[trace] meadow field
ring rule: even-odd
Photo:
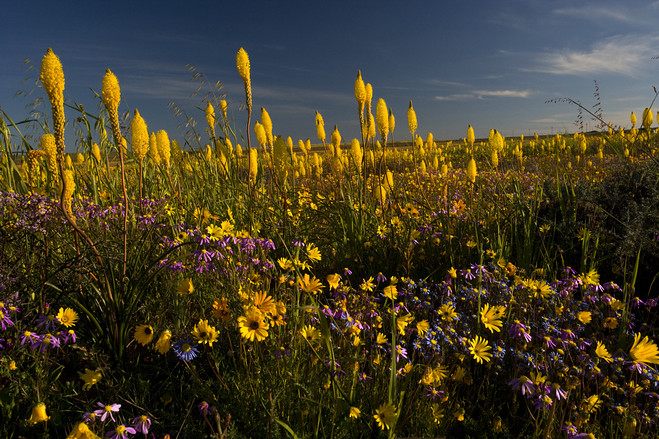
[[[177,139],[149,124],[138,103],[121,101],[121,80],[110,70],[98,73],[99,110],[91,112],[65,99],[65,65],[50,48],[42,59],[39,79],[52,114],[34,137],[25,134],[30,124],[0,111],[0,436],[76,438],[409,437],[656,437],[659,417],[659,358],[657,321],[659,249],[659,132],[653,108],[630,109],[629,126],[602,125],[601,131],[508,138],[492,127],[487,138],[477,140],[465,114],[464,139],[440,140],[419,126],[412,100],[406,114],[394,115],[359,71],[347,89],[354,90],[354,107],[345,109],[359,121],[361,137],[347,140],[332,122],[315,113],[316,139],[293,139],[277,130],[277,115],[253,106],[250,59],[241,47],[234,64],[246,92],[241,96],[216,95],[200,100],[196,136]]]

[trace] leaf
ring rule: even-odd
[[[298,437],[295,433],[290,426],[283,421],[279,419],[275,419],[276,422],[281,426],[289,433],[292,438],[297,439],[298,439]]]

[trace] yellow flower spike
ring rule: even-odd
[[[653,112],[651,108],[645,108],[643,112],[642,125],[643,128],[648,129],[650,128],[653,122]]]
[[[467,168],[467,176],[469,181],[473,184],[474,184],[476,179],[477,173],[477,166],[474,158],[472,157],[468,163]]]
[[[356,138],[351,141],[351,146],[350,153],[356,166],[360,173],[362,170],[363,153],[359,142]]]
[[[165,130],[159,130],[156,134],[156,140],[159,158],[163,161],[168,169],[170,167],[171,151],[171,143],[168,134]]]
[[[375,137],[375,121],[374,117],[372,113],[369,113],[368,117],[368,121],[367,128],[368,126],[367,138],[371,139]]]
[[[121,92],[118,80],[116,76],[110,69],[106,69],[106,72],[102,81],[102,91],[101,95],[103,103],[110,113],[111,112],[118,111],[119,104],[121,99]]]
[[[215,138],[215,123],[216,121],[215,110],[213,106],[209,100],[205,111],[205,115],[211,138]]]
[[[48,48],[42,59],[40,74],[40,79],[48,95],[51,100],[63,98],[63,94],[65,87],[65,79],[62,65],[59,57],[55,54],[51,48]]]
[[[408,110],[407,112],[408,128],[411,135],[414,136],[415,133],[418,127],[417,116],[415,111],[411,100],[410,99]]]
[[[630,115],[630,121],[633,129],[635,127],[637,122],[637,118],[635,112],[632,111]]]
[[[340,153],[340,147],[342,138],[339,130],[337,126],[335,124],[331,137],[331,143],[334,148],[334,154],[338,156]]]
[[[65,115],[64,110],[64,99],[65,79],[62,65],[60,60],[50,47],[42,59],[40,74],[40,79],[48,95],[52,111],[55,140],[57,147],[58,156],[62,155],[65,149],[64,140]]]
[[[354,90],[355,98],[358,104],[360,113],[362,111],[365,105],[367,99],[366,88],[365,84],[362,78],[361,70],[358,70],[357,77],[354,84]]]
[[[59,181],[59,170],[57,158],[58,154],[56,142],[54,134],[46,133],[41,136],[40,145],[41,149],[45,152],[49,171],[52,175],[54,182]]]
[[[492,165],[495,170],[498,166],[499,161],[498,156],[498,154],[496,150],[492,150],[491,159]]]
[[[366,107],[370,110],[372,103],[373,93],[373,89],[372,84],[368,83],[365,85],[366,99]]]
[[[475,142],[475,133],[473,128],[469,123],[467,131],[467,141],[470,147],[474,147],[473,146]]]
[[[258,171],[258,153],[256,148],[249,148],[249,178],[252,183],[256,182]]]
[[[28,420],[28,424],[34,425],[38,423],[45,422],[50,418],[46,412],[46,407],[45,403],[41,402],[33,407],[30,418]]]
[[[386,103],[384,99],[380,98],[377,103],[376,110],[376,120],[379,130],[381,136],[385,145],[386,141],[389,131],[388,120],[388,111]]]
[[[252,108],[252,98],[251,75],[251,70],[249,57],[246,51],[241,47],[238,51],[236,55],[236,66],[238,73],[243,80],[246,97],[246,105],[248,114],[251,114]]]
[[[394,186],[394,179],[393,172],[389,170],[387,170],[385,175],[385,179],[384,180],[386,184],[388,190],[393,190]]]
[[[228,104],[226,100],[225,99],[221,99],[223,100],[220,100],[220,108],[223,118],[226,120],[228,116]]]
[[[292,157],[294,154],[294,146],[292,138],[289,135],[286,140],[286,145],[290,156]]]
[[[134,153],[140,162],[142,162],[148,153],[149,145],[149,135],[147,125],[137,109],[135,108],[134,117],[131,123],[131,145]]]
[[[268,144],[267,135],[265,129],[263,125],[257,121],[255,124],[254,129],[255,134],[258,142],[262,147],[264,147]]]
[[[251,82],[251,72],[249,56],[248,55],[244,48],[241,47],[237,52],[236,57],[236,67],[238,72],[240,76],[244,82]]]
[[[267,143],[270,146],[274,145],[273,132],[273,124],[269,114],[265,108],[261,106],[261,123],[264,129],[266,137]]]
[[[315,122],[316,126],[317,136],[321,143],[325,144],[326,136],[325,130],[324,127],[324,120],[321,114],[317,110],[316,112]]]
[[[391,134],[393,135],[395,128],[395,117],[390,108],[389,111],[389,115],[388,122],[389,134]]]
[[[64,191],[62,199],[63,207],[64,211],[71,221],[75,223],[75,218],[72,211],[72,198],[76,187],[74,177],[74,172],[69,169],[63,171],[64,176]]]
[[[156,132],[152,132],[149,137],[149,146],[148,153],[155,165],[159,165],[161,162],[161,160],[158,148]]]

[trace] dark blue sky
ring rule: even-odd
[[[650,59],[659,54],[659,2],[489,1],[402,1],[176,2],[6,1],[0,31],[0,106],[17,120],[27,117],[29,102],[46,94],[34,85],[43,52],[51,46],[61,58],[66,76],[66,100],[83,104],[95,113],[97,104],[90,89],[98,90],[106,66],[116,72],[122,87],[122,111],[139,108],[152,130],[166,128],[179,138],[184,136],[167,104],[173,100],[203,125],[203,96],[191,97],[197,86],[185,64],[194,64],[212,84],[221,80],[233,114],[239,114],[238,106],[243,100],[242,87],[235,69],[235,51],[243,45],[251,57],[255,108],[266,106],[273,120],[276,134],[314,139],[314,110],[322,111],[329,131],[337,123],[345,139],[357,136],[356,106],[352,93],[355,74],[359,67],[374,89],[374,101],[383,96],[398,118],[396,138],[408,137],[405,112],[411,98],[418,113],[420,132],[432,131],[440,138],[462,137],[469,122],[480,136],[492,128],[497,128],[507,135],[574,130],[575,108],[562,104],[544,104],[548,98],[570,96],[592,106],[593,80],[599,81],[606,119],[618,124],[626,123],[630,110],[640,112],[652,100],[652,85],[659,83],[659,61]],[[23,61],[29,58],[36,69],[28,71]],[[18,89],[33,93],[28,96],[14,96]],[[76,115],[68,111],[69,121]]]

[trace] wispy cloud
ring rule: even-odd
[[[594,4],[574,7],[554,9],[553,13],[559,15],[571,18],[585,19],[594,21],[607,20],[611,20],[626,23],[632,23],[637,21],[637,19],[631,15],[629,9],[620,9]]]
[[[537,67],[529,70],[540,72],[562,75],[587,75],[608,73],[632,76],[636,73],[643,63],[650,59],[655,52],[656,44],[659,40],[659,36],[628,35],[613,37],[594,45],[591,49],[583,51],[569,50],[548,52],[539,56]]]
[[[477,99],[496,98],[529,98],[534,93],[530,90],[520,90],[502,89],[500,90],[476,90],[469,93],[464,93],[445,95],[435,96],[435,100],[440,101],[460,101]]]

